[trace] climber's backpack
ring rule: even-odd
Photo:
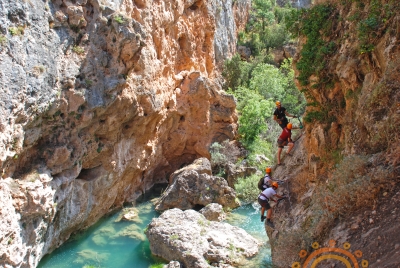
[[[264,177],[261,177],[258,183],[258,189],[260,190],[264,190],[264,186],[263,188],[264,182],[264,178],[266,177],[262,176]]]

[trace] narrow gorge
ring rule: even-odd
[[[172,257],[170,267],[208,267],[211,261],[225,260],[219,267],[242,267],[229,254],[228,247],[243,259],[257,255],[258,241],[239,229],[224,223],[220,214],[211,219],[190,209],[201,204],[210,215],[208,204],[217,202],[228,211],[239,206],[233,187],[238,178],[213,176],[210,163],[212,143],[229,141],[240,145],[238,101],[224,90],[223,64],[238,52],[238,36],[250,19],[252,0],[0,0],[0,196],[0,267],[37,267],[43,257],[58,248],[73,235],[92,226],[102,218],[131,204],[157,184],[170,184],[156,204],[165,214],[152,220],[145,232],[154,242],[158,256]],[[400,202],[400,147],[399,142],[400,102],[400,4],[395,0],[323,0],[279,1],[273,3],[294,7],[293,16],[286,23],[294,38],[291,45],[297,88],[306,98],[307,106],[303,121],[304,126],[291,156],[283,154],[283,165],[273,166],[273,177],[281,182],[278,191],[288,197],[274,207],[274,228],[264,225],[271,247],[273,267],[310,267],[340,267],[349,260],[337,257],[316,257],[320,249],[340,251],[354,263],[352,267],[397,268],[400,264],[399,206]],[[166,225],[169,238],[176,235],[177,230],[189,225],[194,229],[186,230],[185,239],[167,246],[159,226]],[[215,234],[217,228],[236,233],[231,243],[217,248],[229,239]],[[245,167],[235,176],[247,178],[256,168]],[[195,230],[196,250],[190,251],[191,230]],[[201,239],[218,246],[212,252],[202,245]],[[180,265],[174,258],[186,258]],[[241,163],[245,163],[245,154],[242,149]],[[188,181],[197,187],[187,187]],[[268,166],[276,162],[268,159]]]
[[[0,111],[0,162],[2,173],[0,188],[2,202],[0,231],[2,239],[0,249],[1,265],[8,267],[35,267],[43,256],[62,244],[73,233],[93,224],[104,215],[135,199],[156,183],[167,182],[169,174],[199,157],[209,157],[208,146],[213,142],[234,139],[237,128],[234,97],[224,93],[216,79],[224,60],[235,52],[237,31],[246,20],[249,1],[155,1],[137,0],[133,1],[61,0],[52,1],[30,0],[7,1],[1,0],[0,5],[1,36],[0,57],[1,96]]]

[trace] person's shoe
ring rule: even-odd
[[[266,223],[266,224],[272,228],[274,228],[274,224],[273,223],[269,218]]]
[[[292,153],[288,153],[285,155],[289,156],[292,156]]]
[[[266,216],[261,216],[261,222],[263,222],[266,218]]]

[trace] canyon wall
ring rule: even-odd
[[[362,256],[357,262],[368,261],[365,267],[397,267],[400,263],[395,258],[399,253],[400,238],[397,231],[399,227],[398,207],[400,203],[400,147],[399,143],[400,105],[400,7],[398,1],[322,1],[316,1],[310,12],[302,13],[297,24],[300,35],[298,52],[294,60],[296,69],[298,88],[304,92],[309,105],[305,116],[305,129],[301,143],[296,143],[294,156],[285,160],[285,166],[277,168],[275,176],[287,180],[280,190],[290,192],[290,199],[276,209],[274,230],[266,228],[272,247],[272,258],[277,267],[300,267],[310,253],[321,247],[340,248],[348,241],[348,250],[353,254],[359,249]],[[327,262],[324,267],[335,264]]]
[[[0,0],[0,165],[2,172],[0,183],[1,204],[0,211],[1,256],[0,263],[1,267],[35,267],[43,256],[62,244],[74,232],[92,225],[105,214],[135,199],[156,183],[166,182],[170,173],[200,157],[209,157],[208,148],[212,142],[235,138],[237,129],[234,98],[222,91],[219,82],[219,74],[224,60],[235,52],[236,34],[246,20],[250,1],[193,0],[163,1],[137,0],[128,1],[84,0],[56,0],[52,1],[30,0]]]

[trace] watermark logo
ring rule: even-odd
[[[295,262],[292,264],[292,268],[311,268],[324,267],[322,266],[318,266],[321,262],[325,260],[332,259],[337,260],[341,262],[348,268],[365,268],[369,265],[367,260],[363,259],[361,260],[360,265],[357,259],[361,259],[363,254],[361,250],[357,250],[352,253],[350,252],[351,244],[346,241],[343,245],[343,249],[335,246],[337,241],[333,240],[329,240],[329,247],[321,248],[318,242],[315,242],[311,245],[314,250],[310,255],[306,250],[301,250],[299,253],[300,258],[306,258],[302,265],[300,262]]]

